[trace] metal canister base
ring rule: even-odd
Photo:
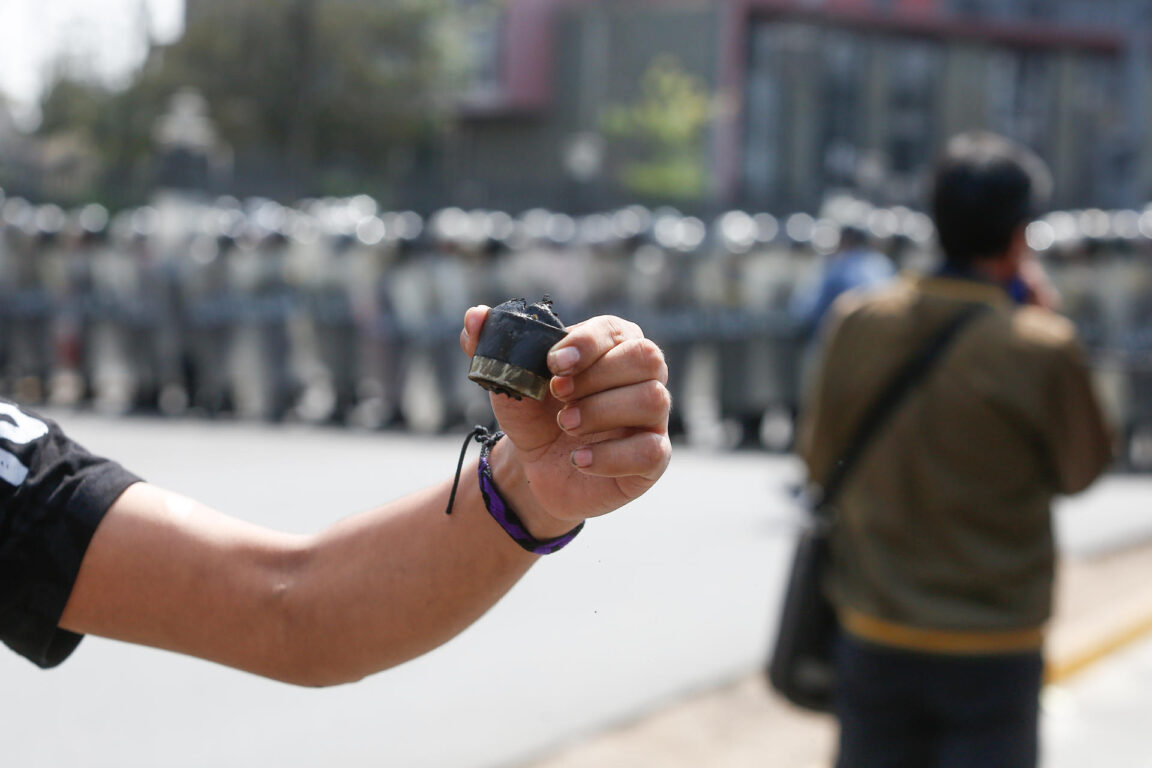
[[[476,355],[472,359],[468,375],[469,379],[487,390],[512,397],[518,400],[525,396],[541,402],[547,397],[549,381],[524,368],[491,358]]]

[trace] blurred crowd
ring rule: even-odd
[[[935,259],[931,221],[906,208],[878,208],[852,197],[832,197],[820,212],[782,217],[731,210],[708,221],[669,209],[629,208],[579,217],[538,209],[519,214],[448,208],[423,216],[411,211],[384,211],[368,196],[306,200],[288,207],[265,199],[199,201],[173,195],[113,216],[96,204],[66,210],[0,194],[0,392],[26,402],[84,406],[114,413],[192,414],[441,431],[488,418],[487,394],[469,382],[456,339],[465,307],[548,295],[567,324],[607,311],[637,320],[667,353],[676,405],[674,430],[704,443],[787,449],[801,393],[801,363],[809,334],[798,312],[850,224],[899,269],[930,269]],[[1152,214],[1151,210],[1055,212],[1029,226],[1028,237],[1063,297],[1065,311],[1078,323],[1133,463],[1152,463]]]

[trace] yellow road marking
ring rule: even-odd
[[[1049,684],[1061,683],[1084,669],[1147,635],[1152,632],[1152,614],[1139,621],[1097,642],[1086,649],[1074,654],[1070,654],[1068,658],[1050,660],[1046,668],[1045,682]]]

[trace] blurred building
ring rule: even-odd
[[[4,100],[0,97],[0,189],[6,190],[8,194],[24,194],[33,186],[35,169],[33,160],[31,143],[27,137],[17,126]]]
[[[830,189],[851,191],[883,204],[919,203],[924,171],[949,135],[964,129],[989,128],[1030,144],[1052,165],[1057,184],[1056,206],[1133,206],[1147,201],[1152,191],[1152,139],[1146,129],[1152,85],[1149,40],[1152,6],[1143,0],[746,0],[651,2],[636,0],[511,0],[474,34],[475,77],[443,167],[446,196],[462,204],[518,209],[539,204],[575,210],[621,203],[630,196],[619,182],[620,152],[603,128],[607,109],[636,100],[645,71],[662,55],[671,54],[683,70],[706,84],[715,106],[701,153],[708,181],[705,191],[682,207],[709,210],[735,205],[781,211],[815,209]]]
[[[1152,135],[1144,128],[1152,113],[1152,4],[1143,0],[664,0],[454,0],[466,19],[458,54],[469,61],[470,79],[462,94],[454,129],[430,151],[423,147],[400,186],[410,196],[395,203],[427,210],[443,204],[516,210],[542,206],[580,212],[635,202],[668,203],[700,214],[737,206],[772,211],[816,210],[830,192],[847,191],[881,204],[920,204],[925,171],[947,137],[960,130],[987,127],[1033,146],[1054,168],[1058,207],[1134,207],[1152,198]],[[670,61],[711,98],[711,112],[699,142],[685,141],[675,157],[660,149],[670,179],[700,169],[703,184],[643,195],[627,183],[628,168],[650,150],[641,139],[622,140],[606,128],[606,115],[643,99],[645,76],[656,63]],[[219,0],[186,0],[187,27],[211,10],[243,13],[241,6]],[[327,0],[294,0],[294,8],[312,7]]]

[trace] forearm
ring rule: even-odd
[[[61,622],[65,628],[189,654],[265,676],[302,685],[327,685],[350,681],[405,661],[437,646],[477,619],[515,583],[538,557],[520,549],[488,515],[480,497],[473,463],[465,468],[452,515],[445,515],[449,481],[345,520],[313,537],[290,536],[243,523],[178,495],[142,483],[132,488],[114,505],[93,540]]]
[[[481,502],[473,461],[466,469],[450,516],[443,513],[450,488],[447,482],[379,509],[344,521],[311,540],[292,577],[285,606],[286,637],[290,638],[286,663],[297,683],[328,684],[355,679],[413,658],[445,642],[476,620],[509,590],[538,558],[518,547],[488,515]]]

